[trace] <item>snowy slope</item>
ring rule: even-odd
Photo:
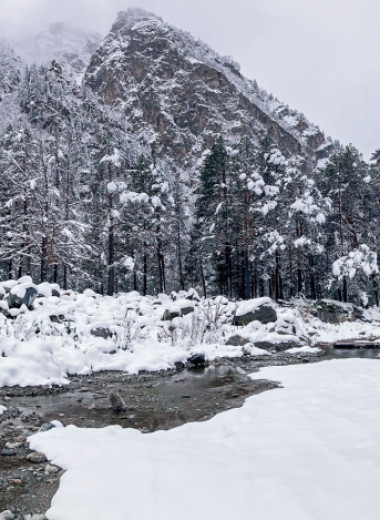
[[[146,436],[135,430],[115,426],[102,429],[56,428],[30,437],[31,448],[45,453],[49,459],[66,470],[47,516],[48,520],[91,520],[103,518],[151,520],[218,520],[379,520],[377,483],[380,478],[380,460],[378,452],[380,437],[380,404],[379,399],[380,363],[376,361],[352,359],[301,366],[272,367],[261,370],[254,378],[281,381],[283,387],[249,398],[243,408],[227,411],[204,423],[191,423],[170,431],[159,431]]]
[[[67,24],[60,22],[52,25],[46,30],[34,35],[29,36],[24,39],[19,41],[14,44],[15,49],[22,58],[29,64],[35,63],[38,64],[49,65],[53,59],[60,64],[66,77],[80,82],[85,69],[90,61],[92,55],[98,46],[101,40],[101,36],[97,33],[89,32],[74,28]]]

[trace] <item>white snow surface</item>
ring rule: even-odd
[[[248,352],[253,356],[267,355],[268,351],[260,348],[260,342],[269,343],[272,355],[277,348],[296,347],[286,350],[290,354],[318,354],[317,344],[359,340],[380,344],[380,310],[374,306],[364,312],[365,321],[349,321],[336,325],[323,323],[310,312],[311,303],[300,301],[289,307],[276,306],[269,298],[260,298],[241,303],[233,302],[224,297],[200,298],[194,291],[175,293],[172,297],[162,294],[155,297],[144,297],[136,292],[120,294],[114,297],[102,296],[89,289],[82,294],[71,291],[60,291],[57,285],[47,283],[36,286],[41,296],[34,301],[32,310],[25,307],[8,309],[6,292],[21,294],[33,283],[25,277],[17,281],[0,282],[0,386],[69,384],[68,375],[91,373],[104,370],[112,370],[135,374],[142,370],[155,371],[173,368],[178,361],[186,361],[192,354],[203,353],[209,361],[219,357],[240,357]],[[274,305],[278,316],[277,322],[264,325],[256,320],[244,327],[232,326],[232,319],[238,309],[253,309],[264,303]],[[248,344],[240,347],[225,344],[228,339],[236,334],[247,339]],[[169,320],[162,320],[166,310],[180,314],[187,307],[194,308],[192,313]],[[62,296],[52,296],[53,289]],[[2,313],[10,313],[11,318],[6,318]]]
[[[380,478],[380,459],[378,447],[380,440],[380,362],[373,360],[349,359],[320,362],[316,364],[266,368],[251,377],[280,381],[283,387],[249,398],[242,408],[227,411],[207,422],[191,423],[170,431],[160,431],[146,435],[134,430],[113,426],[102,429],[56,428],[30,437],[31,448],[43,452],[53,462],[66,470],[47,516],[48,520],[91,520],[103,518],[151,520],[187,520],[252,520],[379,520],[377,483]]]
[[[0,406],[0,415],[2,415],[6,409],[7,408],[1,405]]]

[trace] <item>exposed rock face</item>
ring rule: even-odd
[[[201,152],[213,144],[217,135],[223,135],[230,141],[238,141],[246,135],[256,142],[268,135],[279,144],[285,154],[293,154],[306,151],[311,155],[325,143],[325,139],[318,129],[258,88],[257,84],[243,77],[239,71],[239,67],[228,58],[219,56],[206,45],[196,40],[192,36],[165,23],[159,17],[138,9],[120,13],[110,32],[92,58],[84,78],[85,84],[98,94],[105,104],[119,108],[125,115],[134,133],[147,143],[155,143],[158,154],[180,158],[185,162],[190,154],[199,157]]]

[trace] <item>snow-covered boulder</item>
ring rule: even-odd
[[[268,296],[260,298],[248,300],[239,305],[233,320],[233,325],[240,326],[245,326],[249,323],[256,321],[266,324],[277,320],[277,314],[272,301]]]
[[[280,352],[295,348],[298,348],[302,346],[302,344],[299,338],[295,336],[291,335],[282,335],[274,333],[269,333],[264,339],[254,342],[255,347],[262,349],[269,350],[275,350],[278,352]]]
[[[363,318],[363,310],[352,304],[339,302],[334,300],[325,299],[317,302],[313,305],[313,312],[322,322],[333,324],[339,324],[346,321],[350,321]]]
[[[167,308],[164,313],[162,318],[164,321],[168,321],[172,320],[177,317],[182,317],[193,312],[194,310],[194,303],[190,301],[186,300],[179,300],[172,305]]]
[[[250,343],[250,341],[248,338],[238,334],[233,334],[227,339],[226,344],[227,345],[235,346],[240,347]]]
[[[289,313],[282,315],[278,318],[277,322],[274,327],[273,331],[277,333],[277,334],[301,336],[304,332],[300,322],[294,315]]]
[[[27,282],[18,284],[13,287],[10,291],[8,298],[8,302],[9,308],[19,308],[24,305],[29,308],[34,302],[38,295],[38,290],[34,284],[28,281]]]

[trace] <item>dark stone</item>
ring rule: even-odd
[[[119,413],[126,411],[127,408],[125,403],[123,399],[118,393],[114,392],[113,391],[110,395],[110,399],[112,408],[114,412],[118,414]]]
[[[197,368],[204,368],[208,366],[209,364],[207,360],[205,359],[205,355],[201,354],[196,354],[194,355],[193,355],[187,359],[187,367],[188,369]]]
[[[27,287],[24,296],[21,298],[15,294],[13,294],[11,290],[8,297],[8,302],[9,308],[19,308],[23,305],[29,308],[33,303],[38,296],[38,292],[36,288],[32,287]]]
[[[52,288],[52,296],[59,297],[61,296],[60,291],[59,292],[56,288]]]
[[[238,346],[243,346],[251,342],[247,339],[237,334],[232,336],[231,336],[227,339],[226,344],[227,345],[235,346],[240,347]]]
[[[4,315],[6,318],[10,318],[11,316],[8,309],[0,307],[0,313]]]
[[[55,428],[55,426],[50,422],[42,424],[39,430],[41,432],[42,432],[48,431]]]
[[[165,311],[162,319],[165,321],[169,321],[173,320],[173,319],[181,316],[180,312],[178,311],[170,311],[167,309]]]
[[[50,321],[53,323],[62,323],[64,321],[65,317],[64,315],[50,315]]]
[[[111,338],[116,334],[109,329],[110,328],[102,327],[96,327],[98,328],[91,329],[91,334],[96,337],[101,337],[105,339],[107,339]]]
[[[271,350],[275,349],[278,353],[279,352],[285,351],[291,348],[297,348],[301,346],[299,343],[293,340],[282,341],[284,342],[277,341],[279,342],[259,341],[255,342],[254,345],[258,348],[266,350]]]
[[[181,316],[184,316],[189,314],[193,312],[194,312],[194,306],[190,306],[188,307],[182,307],[180,310]]]
[[[14,449],[4,448],[1,451],[1,455],[4,456],[14,456],[16,455],[16,451]]]
[[[363,318],[363,310],[360,308],[352,304],[342,304],[339,302],[320,300],[314,304],[313,313],[315,315],[322,321],[326,323],[335,324],[339,324],[346,321],[351,321]]]
[[[253,311],[240,316],[235,316],[233,320],[233,325],[238,326],[245,326],[250,323],[254,321],[258,321],[264,324],[277,321],[277,314],[275,309],[270,305],[261,305]]]
[[[175,363],[175,367],[177,371],[183,371],[185,368],[185,364],[183,362],[179,361]]]

